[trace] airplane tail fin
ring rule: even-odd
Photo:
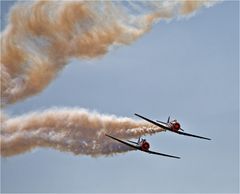
[[[170,121],[170,117],[169,115],[167,122],[168,124]]]
[[[138,139],[138,145],[140,143],[141,137],[141,135]]]

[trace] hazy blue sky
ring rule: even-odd
[[[239,192],[239,1],[228,1],[207,9],[202,9],[193,17],[187,20],[164,22],[157,23],[150,32],[131,45],[117,48],[102,58],[89,61],[72,61],[48,87],[41,94],[11,106],[6,111],[11,115],[20,115],[24,113],[56,106],[65,107],[82,107],[102,113],[133,117],[135,111],[154,119],[166,120],[169,115],[180,120],[185,131],[213,138],[211,142],[163,132],[146,138],[151,142],[152,149],[167,153],[182,156],[181,160],[165,158],[134,151],[109,157],[92,158],[85,156],[78,156],[49,149],[37,149],[29,153],[8,158],[1,158],[1,192],[134,192],[193,192],[229,192]],[[3,2],[1,20],[8,11]]]

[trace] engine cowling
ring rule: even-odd
[[[179,123],[178,122],[174,122],[173,124],[172,122],[172,128],[174,131],[178,131],[181,127]]]
[[[146,151],[149,150],[150,146],[150,144],[149,143],[145,141],[145,142],[142,143],[141,148],[141,149]]]

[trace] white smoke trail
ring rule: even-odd
[[[36,112],[10,119],[2,119],[1,142],[1,156],[10,156],[22,153],[30,150],[36,147],[48,147],[63,151],[73,152],[75,154],[82,154],[94,156],[103,155],[110,155],[114,153],[125,152],[132,149],[127,146],[122,145],[105,136],[105,133],[111,134],[117,137],[125,139],[128,138],[136,138],[142,135],[151,134],[162,131],[159,127],[155,127],[147,123],[133,120],[129,118],[117,118],[116,116],[102,115],[96,112],[91,113],[84,109],[52,109],[40,113]]]
[[[153,24],[162,19],[182,18],[191,15],[200,8],[212,6],[216,2],[204,0],[198,1],[181,0],[183,1],[172,0],[170,1],[117,1],[113,2],[109,1],[20,1],[11,10],[7,27],[1,34],[1,57],[0,61],[1,103],[1,107],[17,102],[42,91],[57,75],[72,58],[89,59],[96,58],[104,55],[114,46],[130,44],[149,31]],[[69,151],[78,154],[85,154],[93,156],[110,154],[129,150],[129,148],[112,141],[104,136],[106,132],[121,138],[130,138],[161,131],[162,129],[126,118],[119,118],[92,113],[85,110],[56,109],[38,113],[34,113],[14,118],[8,118],[1,113],[1,156],[10,156],[28,151],[36,147],[49,147],[64,151]]]

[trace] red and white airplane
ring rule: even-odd
[[[143,139],[139,138],[137,142],[131,141],[130,140],[124,141],[115,137],[111,136],[107,134],[105,134],[106,136],[111,138],[119,142],[124,144],[137,150],[138,150],[151,154],[159,155],[167,157],[175,158],[180,159],[180,157],[166,154],[161,153],[152,151],[149,150],[150,146],[150,144],[145,140],[147,139]]]
[[[154,121],[140,115],[135,113],[135,115],[155,125],[169,131],[180,134],[181,135],[189,136],[203,139],[210,140],[212,139],[209,138],[200,136],[187,133],[181,131],[184,131],[181,127],[180,123],[176,120],[174,120],[170,121],[170,117],[168,117],[167,123],[160,121]]]

